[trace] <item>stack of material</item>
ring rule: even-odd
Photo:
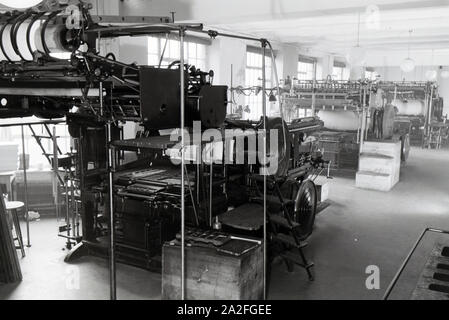
[[[18,145],[13,143],[0,143],[0,152],[2,159],[2,161],[0,161],[0,172],[11,171],[16,171],[18,168]]]
[[[0,201],[0,283],[14,283],[22,280],[22,275],[17,253],[13,239],[11,229],[7,221],[7,218],[5,206],[3,198],[1,198]]]

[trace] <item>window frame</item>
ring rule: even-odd
[[[297,67],[296,78],[301,81],[302,80],[314,80],[316,77],[317,67],[316,69],[317,60],[314,58],[300,55],[298,58]]]
[[[249,88],[262,86],[262,52],[260,48],[256,48],[251,46],[247,46],[245,58],[245,87]],[[259,120],[263,114],[262,101],[262,91],[255,95],[253,92],[245,96],[245,105],[249,107],[251,113],[244,113],[242,117],[246,120]],[[266,82],[265,81],[266,88],[271,88],[273,83],[273,72],[272,59],[270,55],[266,55],[265,60]],[[258,74],[257,80],[254,82],[254,75]],[[249,77],[251,73],[253,76]]]
[[[180,40],[172,35],[168,37],[158,36],[148,36],[148,46],[147,59],[148,65],[154,66],[158,66],[166,40],[168,40],[167,46],[162,60],[161,67],[166,67],[174,61],[179,60],[179,46]],[[207,53],[210,42],[206,40],[193,37],[187,37],[184,46],[184,58],[188,64],[193,65],[198,69],[207,70],[208,64],[208,57]],[[193,49],[196,53],[192,53]],[[173,49],[172,46],[176,46]]]

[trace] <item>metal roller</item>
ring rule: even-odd
[[[33,61],[33,53],[37,51],[48,56],[57,53],[63,53],[70,52],[73,45],[70,41],[68,35],[71,31],[67,29],[61,18],[57,20],[60,11],[48,13],[25,13],[11,18],[7,22],[0,26],[0,60],[13,62],[28,61]]]
[[[423,101],[421,100],[406,100],[408,101],[396,99],[394,100],[393,100],[391,104],[395,106],[398,110],[398,114],[401,115],[420,116],[425,115],[425,105]]]

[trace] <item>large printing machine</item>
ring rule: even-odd
[[[443,114],[443,98],[439,96],[438,85],[434,82],[407,82],[405,81],[395,82],[382,81],[376,85],[385,92],[386,100],[397,108],[397,115],[395,121],[395,132],[399,133],[404,132],[408,132],[410,137],[410,144],[414,146],[429,147],[433,144],[432,137],[432,128],[440,125],[444,125],[445,121]]]
[[[268,222],[270,235],[270,255],[280,253],[289,265],[296,263],[306,268],[310,278],[312,263],[307,262],[300,243],[311,234],[317,207],[317,191],[313,180],[326,166],[315,143],[306,140],[308,131],[321,127],[323,123],[314,118],[298,119],[288,125],[280,118],[263,118],[259,121],[226,120],[227,86],[212,85],[213,74],[176,62],[165,68],[120,63],[111,52],[101,56],[96,48],[103,38],[156,34],[165,34],[184,29],[165,17],[149,17],[135,18],[95,16],[89,14],[90,5],[73,0],[79,10],[82,24],[74,29],[66,27],[74,9],[66,11],[65,5],[10,12],[1,15],[1,30],[0,118],[34,116],[46,118],[65,118],[77,150],[67,156],[74,169],[81,207],[82,239],[73,237],[68,239],[79,242],[67,257],[66,262],[86,254],[105,256],[113,254],[119,261],[154,270],[161,269],[161,250],[164,243],[178,239],[181,226],[181,211],[185,214],[188,239],[217,245],[214,241],[224,237],[220,232],[230,231],[252,237],[261,238]],[[262,163],[229,164],[219,160],[204,162],[201,151],[195,163],[186,163],[184,167],[173,163],[177,142],[160,132],[167,129],[184,127],[191,133],[194,121],[200,121],[203,131],[207,128],[252,130],[257,137],[260,131],[279,130],[279,150],[271,150],[279,164],[275,172],[264,176]],[[229,145],[229,141],[202,141],[192,141],[190,146],[211,151]],[[127,122],[137,122],[141,128],[135,139],[124,140],[122,131]],[[52,53],[71,52],[70,60],[56,59]],[[264,201],[268,201],[269,221],[263,220]],[[300,252],[299,258],[286,254],[296,247]],[[65,230],[75,230],[68,216]],[[180,104],[185,106],[185,117],[181,120]],[[184,28],[202,31],[200,24]],[[179,93],[184,82],[184,101]],[[228,252],[234,253],[239,249],[232,245]],[[245,150],[249,153],[249,140],[245,140]],[[214,38],[218,33],[209,31],[208,35]],[[232,148],[221,153],[236,152]],[[264,49],[267,40],[261,40]],[[243,214],[245,222],[238,221]]]
[[[327,161],[330,161],[333,169],[344,169],[357,170],[360,146],[365,141],[381,141],[400,140],[402,144],[401,156],[403,161],[407,160],[410,148],[410,138],[414,143],[419,135],[423,142],[425,124],[427,120],[424,101],[419,114],[412,115],[407,107],[407,101],[399,103],[401,88],[407,87],[407,83],[383,82],[363,80],[355,81],[336,81],[328,79],[326,80],[296,81],[283,95],[285,114],[286,119],[295,120],[304,110],[323,121],[323,128],[311,134],[319,141],[319,147]],[[437,99],[437,88],[432,83],[414,83],[409,85],[417,88],[422,95],[421,99],[426,102],[432,101],[434,117],[441,117],[441,99]],[[411,91],[413,87],[408,87],[407,91]],[[431,94],[434,98],[430,99]]]

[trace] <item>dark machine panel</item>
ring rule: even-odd
[[[140,67],[140,79],[143,90],[141,90],[141,108],[142,118],[146,126],[155,129],[161,129],[174,128],[179,126],[180,118],[180,81],[179,70],[174,70],[160,69],[149,67]]]

